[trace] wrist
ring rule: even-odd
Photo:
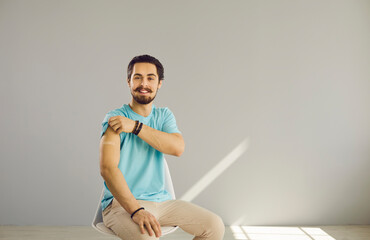
[[[136,210],[131,214],[131,220],[135,214],[141,210],[145,210],[144,207],[141,207]]]
[[[131,133],[135,133],[136,130],[139,124],[139,122],[137,119],[136,121],[132,120],[133,122],[133,127]]]
[[[139,123],[135,132],[133,133],[136,135],[138,135],[141,130],[142,130],[143,124],[144,123],[140,122]]]

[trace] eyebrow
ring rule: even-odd
[[[150,74],[147,74],[147,76],[152,76],[156,77],[156,75],[152,73],[148,73]],[[143,75],[139,73],[135,73],[134,76],[137,75],[141,76]]]

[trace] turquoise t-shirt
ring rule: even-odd
[[[144,200],[160,202],[172,199],[170,193],[165,190],[165,176],[163,160],[163,153],[155,149],[139,137],[132,133],[121,132],[120,135],[120,159],[118,167],[121,171],[134,197],[138,200]],[[102,125],[101,138],[109,126],[108,122],[109,118],[120,115],[134,120],[138,120],[148,126],[161,131],[169,133],[181,133],[178,128],[173,114],[168,107],[158,108],[153,104],[151,113],[146,117],[140,115],[134,112],[128,104],[124,104],[122,107],[108,112],[103,120]],[[101,203],[102,211],[108,206],[113,199],[113,197],[104,180],[104,195]]]

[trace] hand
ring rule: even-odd
[[[143,209],[136,212],[132,219],[133,219],[133,221],[139,225],[141,233],[144,234],[145,234],[144,224],[150,236],[154,235],[153,234],[153,229],[157,238],[161,237],[162,233],[161,231],[161,227],[159,223],[155,217],[149,212]]]
[[[109,126],[111,126],[116,133],[119,133],[124,132],[128,133],[132,132],[135,126],[135,121],[126,117],[122,116],[116,116],[109,118],[108,122]]]

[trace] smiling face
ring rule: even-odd
[[[158,76],[157,69],[155,65],[150,63],[140,62],[142,63],[135,63],[133,69],[131,77],[128,81],[128,85],[130,89],[133,99],[140,104],[148,104],[153,101],[156,95],[158,90],[162,86],[162,81],[163,80],[159,81]]]

